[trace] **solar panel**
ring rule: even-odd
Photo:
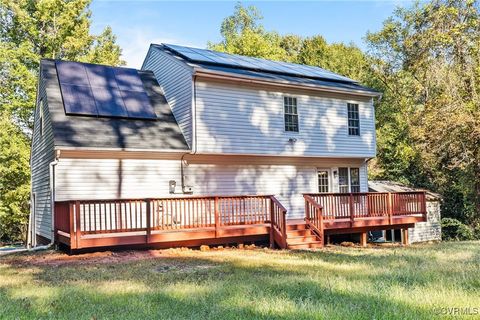
[[[103,65],[85,64],[85,68],[87,73],[88,80],[91,87],[102,87],[117,88],[117,85],[114,72],[112,67],[104,66]]]
[[[120,92],[117,88],[99,87],[92,88],[93,94],[97,108],[98,114],[100,116],[123,117],[129,117],[126,109]]]
[[[323,69],[318,67],[263,59],[224,53],[209,50],[185,47],[176,45],[164,44],[166,48],[179,54],[188,60],[192,62],[214,64],[227,66],[258,71],[262,71],[311,78],[315,79],[339,81],[351,83],[356,83],[356,81]]]
[[[92,115],[96,115],[97,113],[96,105],[94,99],[90,86],[83,86],[67,84],[63,83],[61,86],[61,91],[64,102],[65,110],[66,114]]]
[[[120,91],[123,101],[127,110],[128,116],[134,118],[152,118],[156,117],[156,116],[152,108],[145,108],[145,105],[150,105],[149,98],[145,92],[137,91],[128,91],[124,90]]]
[[[61,84],[84,85],[88,86],[90,85],[87,77],[85,68],[83,64],[75,62],[61,61],[56,61],[56,65],[59,81]]]
[[[113,68],[115,74],[115,78],[119,89],[122,90],[136,91],[140,91],[144,92],[144,87],[142,82],[138,74],[137,70],[133,69],[125,68]]]
[[[136,69],[119,68],[101,65],[90,64],[86,64],[75,62],[57,61],[56,66],[66,113],[67,114],[113,117],[135,118],[146,119],[156,119],[156,115],[138,73]]]

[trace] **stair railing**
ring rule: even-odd
[[[316,202],[314,198],[308,195],[304,194],[305,204],[305,221],[307,225],[319,238],[323,246],[324,233],[323,218],[322,214],[323,212],[323,207]]]
[[[270,223],[271,221],[270,236],[270,247],[273,248],[275,243],[282,249],[287,249],[287,240],[286,227],[287,229],[286,218],[287,211],[285,208],[274,196],[270,196],[271,203],[270,207],[271,215]]]

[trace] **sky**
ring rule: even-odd
[[[129,67],[140,68],[150,43],[166,43],[205,48],[208,41],[216,42],[220,41],[220,27],[223,19],[233,13],[236,1],[170,1],[131,1],[93,0],[91,5],[92,15],[92,31],[99,34],[107,25],[111,26],[123,51],[123,58]],[[262,23],[267,30],[274,30],[282,34],[297,34],[305,37],[320,34],[329,42],[352,42],[362,48],[366,48],[363,39],[368,31],[374,32],[380,30],[384,20],[389,17],[397,6],[409,6],[412,1],[395,1],[241,1],[245,5],[255,5],[264,17]]]

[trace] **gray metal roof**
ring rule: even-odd
[[[425,191],[427,200],[432,201],[437,201],[442,199],[441,195],[424,189],[411,187],[405,185],[398,182],[383,180],[369,180],[368,183],[369,191],[374,192],[402,192],[421,191]]]
[[[226,73],[236,76],[254,78],[261,80],[276,82],[287,82],[293,84],[334,88],[348,91],[364,93],[375,96],[380,95],[378,91],[374,89],[360,85],[357,81],[334,73],[330,71],[316,67],[290,63],[286,63],[231,54],[217,52],[209,50],[164,44],[152,44],[152,46],[174,56],[181,61],[197,69],[211,72]],[[260,66],[255,68],[253,64]],[[221,54],[219,58],[215,56]],[[202,54],[206,58],[201,58]],[[266,65],[263,69],[262,64]],[[192,54],[188,53],[193,50]]]
[[[61,93],[54,60],[41,60],[41,80],[45,83],[47,95],[47,102],[53,129],[55,147],[110,149],[166,150],[178,151],[190,149],[189,148],[167,102],[165,97],[152,72],[148,71],[138,71],[148,96],[157,116],[157,120],[141,120],[114,118],[103,118],[73,115],[66,115]]]

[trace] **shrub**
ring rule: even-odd
[[[452,240],[457,241],[470,240],[474,240],[474,233],[472,228],[456,219],[448,218],[443,218],[441,222],[442,226],[442,240]]]
[[[475,240],[480,240],[480,223],[478,224],[476,224],[473,229],[473,235]]]

